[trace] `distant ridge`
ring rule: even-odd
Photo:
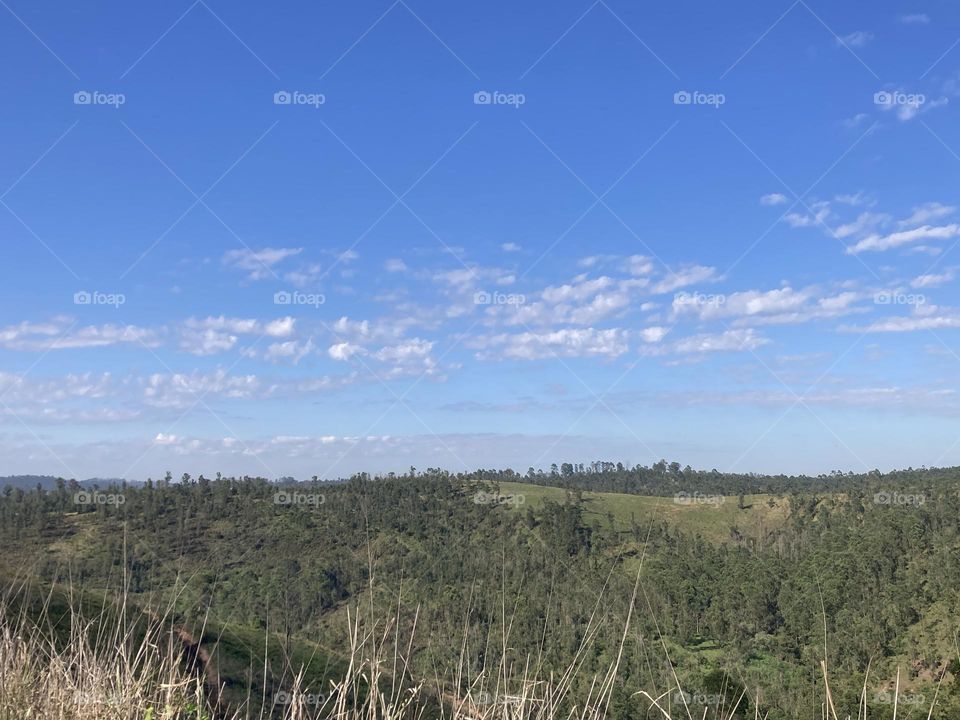
[[[9,487],[26,491],[34,490],[39,485],[44,491],[56,489],[57,477],[47,475],[12,475],[10,476],[0,476],[0,488]],[[126,481],[114,478],[107,479],[101,478],[92,478],[78,481],[80,485],[88,487],[105,487],[125,482],[129,485],[140,485],[140,481]]]

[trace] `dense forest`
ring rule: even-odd
[[[855,707],[869,666],[869,701],[881,711],[898,668],[911,697],[930,699],[942,677],[937,705],[944,714],[960,713],[960,667],[955,642],[960,596],[960,470],[953,468],[802,477],[742,475],[697,471],[664,461],[647,468],[607,463],[563,464],[546,472],[481,471],[455,475],[434,469],[393,476],[274,483],[262,478],[166,478],[136,486],[113,484],[94,489],[59,479],[53,489],[5,488],[0,499],[0,569],[11,586],[26,580],[41,589],[66,584],[92,594],[120,588],[141,608],[170,607],[184,628],[200,628],[201,643],[220,642],[241,654],[268,636],[289,660],[307,642],[325,659],[321,674],[334,672],[349,643],[346,612],[362,607],[361,622],[397,616],[397,637],[411,637],[410,677],[444,676],[452,692],[466,692],[473,676],[492,665],[523,670],[533,658],[542,676],[562,672],[579,649],[590,643],[571,701],[589,691],[589,678],[623,654],[611,710],[615,718],[651,717],[639,690],[660,694],[679,684],[691,708],[726,702],[744,692],[738,713],[752,718],[757,704],[773,718],[814,717],[822,699],[821,659],[831,668],[834,701]],[[670,500],[684,492],[729,497],[730,524],[719,537],[680,520],[686,509]],[[671,510],[615,515],[618,499],[605,493],[660,496]],[[748,532],[746,518],[766,504],[784,509],[776,520]],[[900,709],[898,717],[926,717],[920,701]],[[510,502],[518,482],[530,490],[528,502]],[[225,679],[239,691],[252,681],[239,675]],[[561,489],[533,502],[536,488]],[[622,633],[628,614],[632,619],[625,643]]]
[[[530,469],[520,478],[512,470],[486,471],[457,475],[462,479],[498,480],[502,481],[517,480],[527,483],[596,491],[665,496],[692,489],[707,494],[711,493],[729,496],[744,494],[836,493],[851,491],[864,491],[872,487],[947,486],[960,480],[960,468],[928,468],[899,470],[884,474],[878,470],[862,473],[836,471],[818,476],[792,475],[769,475],[753,473],[722,473],[715,469],[707,471],[695,470],[688,465],[681,468],[680,463],[662,460],[650,466],[637,465],[629,468],[622,463],[606,462],[553,464],[548,471]]]

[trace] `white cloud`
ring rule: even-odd
[[[35,378],[25,373],[17,374],[0,371],[0,396],[4,400],[0,408],[0,418],[13,418],[19,423],[26,420],[44,423],[66,423],[115,422],[135,419],[140,415],[137,409],[117,406],[116,401],[122,385],[109,373],[73,373],[53,378]]]
[[[407,269],[407,264],[401,259],[393,258],[387,260],[384,265],[386,271],[392,273],[405,272]]]
[[[31,351],[44,351],[58,349],[100,348],[124,344],[153,348],[161,346],[165,340],[175,340],[179,350],[201,356],[228,351],[236,347],[240,337],[258,335],[274,338],[288,338],[294,333],[295,321],[291,316],[270,321],[222,316],[211,316],[204,318],[189,318],[178,324],[172,324],[158,328],[146,328],[129,325],[111,325],[72,327],[69,318],[58,318],[46,323],[25,322],[0,329],[0,346],[9,349]]]
[[[834,201],[838,203],[851,206],[871,205],[874,203],[862,190],[855,193],[848,193],[838,194],[834,197]]]
[[[700,297],[681,294],[674,298],[672,311],[675,318],[692,315],[703,321],[732,318],[737,326],[751,325],[794,324],[817,319],[837,317],[859,311],[853,304],[867,295],[851,291],[844,291],[831,295],[822,295],[820,290],[813,286],[799,290],[788,287],[766,291],[753,290],[737,292],[726,295],[713,295]]]
[[[925,254],[933,256],[937,256],[944,252],[942,248],[936,246],[920,245],[919,245],[904,249],[904,254]]]
[[[515,279],[513,273],[496,268],[474,266],[439,272],[434,275],[435,280],[460,292],[471,292],[481,280],[490,281],[498,285],[510,285]]]
[[[346,316],[341,316],[337,321],[333,323],[332,330],[339,341],[350,340],[359,344],[380,341],[385,341],[398,338],[404,333],[402,324],[385,320],[373,322],[366,320],[353,320]]]
[[[815,222],[814,219],[809,216],[794,212],[786,215],[785,219],[791,227],[796,228],[812,226]]]
[[[789,287],[766,291],[751,290],[725,295],[708,296],[705,300],[697,302],[681,295],[674,298],[672,308],[675,315],[696,314],[700,320],[710,320],[727,317],[751,316],[794,311],[804,306],[809,300],[809,294],[796,291]]]
[[[294,340],[270,344],[265,354],[266,359],[273,362],[285,361],[295,365],[314,350],[314,345],[312,339],[308,339],[305,343]]]
[[[518,252],[522,249],[520,245],[516,243],[512,242],[507,242],[500,245],[501,249],[505,252]]]
[[[620,318],[633,309],[648,311],[657,305],[648,300],[640,302],[644,297],[653,294],[664,294],[689,285],[719,280],[715,268],[697,265],[684,268],[659,278],[656,282],[646,275],[653,270],[651,259],[641,254],[627,257],[599,256],[593,264],[616,262],[616,267],[631,276],[618,278],[608,275],[593,277],[583,273],[560,285],[550,285],[537,292],[524,293],[522,302],[497,304],[483,307],[487,325],[526,326],[554,326],[567,324],[590,326],[612,318]]]
[[[598,293],[588,304],[572,310],[569,314],[569,321],[574,324],[585,325],[590,325],[605,319],[627,308],[630,304],[630,298],[629,293],[622,291],[607,293]]]
[[[598,255],[593,256],[589,256],[582,258],[577,261],[578,266],[584,268],[590,268],[594,267],[603,261],[603,257]]]
[[[291,335],[294,329],[295,321],[292,317],[287,316],[270,322],[264,327],[264,334],[271,337],[287,337]]]
[[[960,411],[960,396],[953,388],[927,387],[901,387],[894,385],[873,386],[814,390],[803,395],[804,404],[829,407],[887,410],[900,413],[906,410],[917,411],[923,410],[954,416]],[[788,408],[796,404],[797,395],[785,389],[768,390],[672,392],[659,393],[653,398],[660,403],[670,405],[716,406],[745,405],[759,407],[779,407]],[[616,407],[617,397],[611,397],[607,400]]]
[[[654,270],[654,265],[650,257],[640,255],[632,255],[626,258],[625,268],[628,273],[633,276],[643,276],[650,275]]]
[[[871,116],[866,113],[858,113],[843,120],[842,123],[846,128],[855,128],[859,126]]]
[[[524,295],[524,302],[487,306],[485,312],[490,324],[502,323],[509,326],[555,325],[562,324],[590,325],[620,314],[628,310],[637,294],[649,284],[648,278],[632,277],[618,280],[606,275],[591,278],[586,274],[579,274],[566,284],[548,286],[539,292]],[[642,262],[639,256],[634,256],[637,262]]]
[[[221,368],[213,371],[200,370],[120,376],[109,373],[74,373],[52,378],[32,378],[0,371],[0,390],[5,401],[0,407],[0,423],[9,418],[24,421],[75,426],[79,424],[128,422],[134,420],[163,420],[166,424],[190,410],[208,411],[202,404],[224,401],[249,402],[274,397],[296,397],[336,389],[355,383],[361,379],[374,382],[375,378],[352,372],[337,376],[263,379],[254,374],[233,374]],[[264,355],[269,362],[293,364],[314,351],[312,339],[301,343],[290,341],[272,344]],[[414,351],[409,353],[410,361],[399,368],[390,368],[388,377],[400,372],[436,374],[433,359],[420,356]]]
[[[770,193],[760,197],[760,204],[766,206],[775,206],[784,204],[788,202],[787,196],[781,193]]]
[[[720,279],[716,274],[716,269],[712,267],[696,265],[672,273],[666,276],[657,283],[651,287],[651,293],[656,294],[663,294],[672,292],[678,289],[703,282],[719,280]]]
[[[433,342],[417,338],[413,338],[396,345],[383,347],[372,355],[374,358],[383,362],[404,362],[412,359],[425,357],[429,355],[435,343]]]
[[[434,273],[431,278],[438,284],[440,292],[447,296],[449,301],[442,310],[447,318],[459,317],[473,313],[478,308],[473,296],[477,292],[491,292],[497,288],[512,285],[516,280],[516,276],[511,272],[500,268],[475,265]]]
[[[752,350],[770,342],[759,335],[751,328],[724,331],[720,333],[705,333],[696,335],[680,340],[674,345],[673,350],[678,353],[702,353]]]
[[[948,271],[938,274],[924,274],[917,277],[909,283],[914,289],[929,288],[934,288],[944,284],[953,280],[955,276],[952,271]]]
[[[626,256],[614,254],[603,254],[583,257],[577,260],[577,266],[586,269],[590,269],[604,267],[626,273],[635,277],[640,277],[652,274],[655,268],[653,258],[644,255],[636,254]]]
[[[371,355],[376,360],[393,366],[386,373],[387,379],[412,374],[435,375],[438,371],[437,362],[430,356],[435,342],[418,338],[413,338],[391,346],[386,346]]]
[[[949,99],[945,96],[935,99],[929,99],[924,94],[898,89],[890,92],[902,100],[897,102],[890,102],[880,105],[880,109],[884,112],[893,112],[899,121],[906,122],[918,116],[949,104]]]
[[[211,329],[203,330],[186,330],[181,334],[180,347],[183,351],[200,356],[210,355],[231,350],[236,344],[238,339],[236,335]]]
[[[909,25],[924,25],[929,23],[930,19],[928,15],[924,13],[918,13],[914,14],[907,14],[899,16],[899,22]]]
[[[819,201],[808,205],[812,215],[794,212],[787,214],[784,218],[790,226],[795,228],[806,227],[824,224],[830,214],[830,203],[827,201]]]
[[[903,245],[929,239],[939,240],[952,238],[960,234],[960,224],[953,224],[938,226],[924,225],[920,227],[883,235],[873,234],[861,240],[854,245],[847,248],[847,254],[856,254],[866,251],[883,251]]]
[[[300,254],[304,248],[272,248],[268,247],[260,250],[242,249],[227,251],[222,258],[222,263],[227,266],[248,272],[248,278],[252,280],[260,280],[275,274],[274,266],[289,258]]]
[[[838,46],[857,47],[862,47],[872,40],[874,36],[870,31],[855,31],[845,36],[836,38],[835,41]]]
[[[312,263],[303,266],[296,270],[285,273],[283,277],[286,281],[299,288],[304,288],[314,283],[320,279],[322,267],[317,263]]]
[[[860,293],[850,291],[846,291],[833,296],[821,298],[817,302],[818,307],[823,311],[822,316],[834,316],[845,313],[850,310],[853,303],[863,297]]]
[[[122,344],[140,344],[150,346],[154,346],[158,344],[155,331],[131,325],[119,325],[108,324],[99,326],[89,326],[76,329],[55,342],[55,349],[70,348],[84,348],[101,347]]]
[[[882,213],[864,212],[859,214],[856,220],[852,222],[839,225],[833,232],[834,236],[841,239],[854,235],[858,235],[877,227],[886,224],[890,219],[889,215]]]
[[[876,201],[859,191],[854,195],[838,195],[831,200],[820,200],[810,204],[808,213],[788,213],[784,219],[795,228],[820,225],[826,234],[839,239],[853,238],[857,241],[846,248],[847,254],[856,254],[866,251],[880,251],[928,240],[948,239],[959,234],[960,224],[932,225],[931,221],[940,220],[954,213],[956,207],[936,202],[928,202],[914,207],[910,216],[895,222],[890,214],[871,210],[860,212],[855,219],[841,222],[842,216],[833,210],[836,205],[861,206],[873,206]],[[937,253],[926,246],[922,246],[923,251]],[[898,227],[899,231],[889,232]]]
[[[186,352],[200,356],[214,354],[231,350],[236,344],[240,335],[262,335],[276,338],[287,337],[292,334],[295,322],[291,317],[280,318],[266,323],[251,318],[232,318],[224,316],[211,317],[201,319],[189,318],[180,330],[180,348]]]
[[[643,255],[635,254],[627,256],[619,254],[599,254],[580,258],[575,262],[579,268],[590,269],[605,267],[632,274],[643,275],[653,271],[652,258]]]
[[[342,361],[347,361],[355,354],[363,352],[362,346],[347,342],[341,342],[330,346],[328,349],[328,355],[335,360]]]
[[[122,325],[110,324],[75,327],[70,318],[58,317],[46,323],[23,322],[18,324],[0,328],[0,347],[8,349],[26,351],[39,351],[106,347],[121,344],[133,344],[156,348],[160,343],[159,334],[154,330],[132,325]]]
[[[960,315],[954,314],[950,315],[937,315],[927,316],[919,315],[892,317],[877,321],[864,328],[848,327],[840,328],[845,331],[879,333],[894,332],[908,332],[920,330],[931,330],[955,328],[960,328]]]
[[[599,357],[614,358],[624,353],[628,350],[625,332],[619,329],[607,329],[583,328],[513,334],[503,334],[474,338],[466,344],[470,347],[483,348],[478,357],[489,359],[508,358],[531,360],[558,357]]]
[[[897,223],[902,227],[911,227],[926,224],[932,221],[941,219],[955,213],[956,207],[942,204],[938,202],[928,202],[914,208],[911,216]]]
[[[209,316],[203,319],[190,319],[186,321],[185,326],[190,327],[205,328],[217,330],[224,330],[244,334],[249,334],[257,331],[259,324],[256,319],[234,318],[224,316]]]
[[[439,374],[439,366],[430,354],[436,342],[419,338],[411,338],[383,346],[374,352],[358,342],[341,341],[330,346],[326,352],[332,359],[346,363],[355,356],[361,356],[388,366],[384,368],[371,369],[367,368],[376,379],[390,379],[406,375],[418,375],[433,376]],[[363,341],[371,339],[366,336]]]
[[[645,342],[652,343],[660,342],[667,334],[670,331],[666,328],[658,326],[654,326],[643,329],[640,333],[641,337]]]
[[[0,371],[0,394],[6,402],[21,400],[29,398],[43,404],[62,400],[82,398],[103,398],[112,394],[113,376],[108,372],[98,374],[92,373],[71,373],[53,380],[42,380],[19,374]]]
[[[208,373],[194,371],[190,373],[158,373],[136,381],[142,388],[143,402],[150,406],[161,408],[176,408],[193,407],[199,400],[215,398],[248,399],[262,396],[267,392],[256,375],[230,375],[224,368]]]
[[[579,275],[570,283],[557,286],[548,286],[541,293],[542,298],[549,303],[558,303],[574,301],[580,301],[593,296],[598,292],[611,287],[614,283],[613,279],[607,276],[601,276],[590,280],[586,275]]]

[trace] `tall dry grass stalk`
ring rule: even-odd
[[[52,590],[40,607],[29,608],[31,603],[0,599],[0,720],[246,720],[318,720],[435,720],[598,720],[607,716],[630,619],[623,629],[620,652],[604,674],[593,678],[587,698],[579,703],[571,701],[571,687],[601,626],[599,606],[593,611],[585,638],[565,673],[540,679],[540,658],[529,659],[520,671],[506,660],[472,675],[465,668],[466,634],[462,643],[460,667],[453,673],[438,673],[432,681],[413,680],[410,665],[417,622],[415,615],[409,636],[401,642],[399,605],[395,616],[382,623],[374,613],[347,612],[349,640],[348,667],[343,677],[318,694],[316,688],[306,688],[303,670],[291,678],[280,705],[269,697],[254,711],[252,702],[229,711],[216,707],[216,679],[202,677],[203,664],[188,652],[183,633],[166,615],[129,609],[124,597],[89,618],[71,596],[66,610],[51,610]],[[509,644],[509,631],[504,631],[503,648]]]
[[[25,603],[18,611],[0,604],[0,720],[159,720],[181,720],[205,718],[205,694],[201,678],[187,669],[179,644],[158,625],[148,626],[137,624],[125,629],[122,617],[113,616],[86,619],[73,610],[54,626],[47,613],[50,605],[44,604],[42,615],[48,622],[41,625],[29,618]]]
[[[374,612],[347,611],[349,646],[345,676],[322,690],[308,687],[303,669],[293,674],[279,704],[274,695],[227,710],[217,706],[217,678],[203,676],[203,668],[184,641],[184,631],[167,618],[143,611],[128,612],[126,603],[103,608],[96,617],[85,617],[74,602],[62,617],[51,611],[49,595],[41,608],[28,612],[28,602],[18,605],[0,598],[0,720],[483,720],[599,720],[614,717],[610,707],[624,648],[633,618],[632,611],[625,621],[617,654],[605,671],[587,680],[585,697],[574,698],[573,687],[601,628],[602,616],[599,601],[590,617],[584,639],[565,672],[543,675],[540,656],[527,658],[519,667],[502,652],[498,664],[471,674],[464,659],[468,652],[466,631],[461,644],[459,667],[450,672],[438,671],[432,680],[414,679],[410,669],[419,612],[414,616],[409,634],[401,641],[399,604],[394,616],[382,621]],[[683,698],[679,679],[674,675],[675,687],[655,696],[642,691],[634,695],[650,717],[665,720],[729,720],[744,717],[745,694],[741,693],[731,708],[715,707],[695,717]],[[821,664],[823,683],[822,720],[867,720],[867,677],[855,715],[837,713],[826,663]],[[508,648],[512,623],[504,603],[502,649]],[[900,688],[899,673],[891,709],[893,719],[897,717]],[[765,720],[754,699],[752,720]],[[936,695],[926,718],[932,719]]]

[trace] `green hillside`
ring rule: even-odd
[[[461,697],[491,666],[510,679],[536,661],[538,676],[561,675],[587,642],[590,646],[568,691],[571,703],[590,694],[592,677],[622,659],[611,708],[623,720],[650,717],[637,693],[676,687],[708,703],[731,688],[749,691],[773,720],[815,713],[823,690],[819,663],[825,659],[836,678],[831,689],[838,702],[855,707],[867,668],[881,714],[886,690],[901,670],[901,687],[928,696],[943,676],[939,705],[960,710],[953,640],[960,614],[960,495],[941,473],[933,486],[896,483],[890,477],[827,478],[837,492],[738,495],[750,478],[732,478],[726,494],[677,496],[677,487],[697,487],[688,476],[669,470],[648,479],[662,495],[569,490],[488,471],[461,477],[432,473],[334,483],[272,484],[260,478],[191,480],[126,489],[123,505],[77,508],[66,488],[0,496],[0,568],[8,586],[25,576],[38,587],[71,587],[102,602],[121,591],[132,608],[168,616],[181,639],[206,656],[205,669],[231,705],[276,696],[301,669],[307,690],[319,694],[343,673],[356,632],[405,662],[401,680],[436,687],[446,698]],[[877,503],[875,487],[864,482],[922,494],[924,503]],[[278,494],[314,496],[314,503],[277,502]],[[573,476],[557,482],[603,485],[603,478]],[[714,490],[723,488],[723,477],[708,476]],[[903,709],[897,717],[918,717],[914,707]]]
[[[714,495],[670,497],[658,497],[616,493],[601,493],[584,491],[581,496],[584,504],[585,514],[591,521],[605,521],[611,515],[620,530],[626,531],[635,523],[647,523],[656,518],[663,519],[685,532],[697,534],[716,542],[731,540],[731,530],[735,528],[745,537],[755,538],[782,527],[790,510],[786,498],[765,494],[744,496],[741,508],[739,496]],[[499,492],[514,499],[504,499],[503,506],[520,510],[528,506],[539,507],[546,500],[563,503],[568,492],[561,488],[517,482],[500,482]],[[491,493],[496,486],[491,485]]]

